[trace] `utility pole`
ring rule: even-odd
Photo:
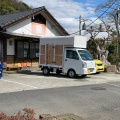
[[[81,31],[84,30],[86,30],[86,26],[85,21],[88,21],[88,19],[84,20],[81,16],[80,14],[79,19],[79,35],[81,35]],[[82,26],[82,30],[81,27],[81,23],[84,22]]]
[[[80,14],[79,19],[79,35],[81,35],[81,20],[82,18]]]

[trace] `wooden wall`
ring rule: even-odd
[[[30,63],[30,66],[38,66],[38,60],[34,60],[26,59],[27,60],[19,59],[15,60],[14,57],[14,55],[8,55],[7,58],[7,67],[12,66],[16,66],[16,65],[20,67],[21,65],[21,63]]]

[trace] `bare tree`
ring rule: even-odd
[[[102,28],[102,24],[101,24],[97,26],[90,26],[87,30],[86,34],[90,34],[90,36],[91,36],[89,41],[88,42],[88,51],[89,49],[92,53],[94,58],[96,58],[102,60],[105,65],[111,64],[107,61],[108,54],[109,52],[110,51],[106,50],[105,41],[106,43],[106,38],[97,38],[97,35],[101,32],[105,32],[106,28],[105,30],[103,26]]]
[[[107,34],[108,32],[108,38],[106,39],[111,40],[115,40],[117,44],[115,45],[117,45],[116,48],[116,54],[118,57],[119,53],[119,47],[118,47],[120,43],[120,36],[119,32],[120,28],[119,23],[120,18],[119,20],[120,8],[120,0],[107,0],[107,1],[97,6],[96,11],[96,13],[98,16],[102,13],[100,12],[105,13],[100,17],[100,21],[101,20],[103,24],[106,29]]]

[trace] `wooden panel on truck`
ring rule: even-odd
[[[45,54],[45,45],[41,45],[41,48],[39,53],[44,54]]]
[[[55,63],[54,58],[54,46],[50,45],[47,45],[46,48],[46,62],[47,64],[51,64]]]
[[[56,65],[62,65],[62,59],[63,49],[63,45],[56,45],[55,48],[55,59]]]
[[[44,64],[45,62],[45,45],[41,45],[40,48],[39,54],[40,53],[41,53],[40,56],[40,64]]]
[[[55,61],[56,63],[54,64],[58,65],[62,65],[62,55],[55,55]]]
[[[45,64],[45,55],[40,55],[40,64]]]
[[[55,45],[55,54],[60,55],[62,55],[63,51],[63,45]]]

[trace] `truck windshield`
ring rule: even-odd
[[[87,50],[78,50],[78,52],[83,60],[93,60],[93,59],[90,54]]]

